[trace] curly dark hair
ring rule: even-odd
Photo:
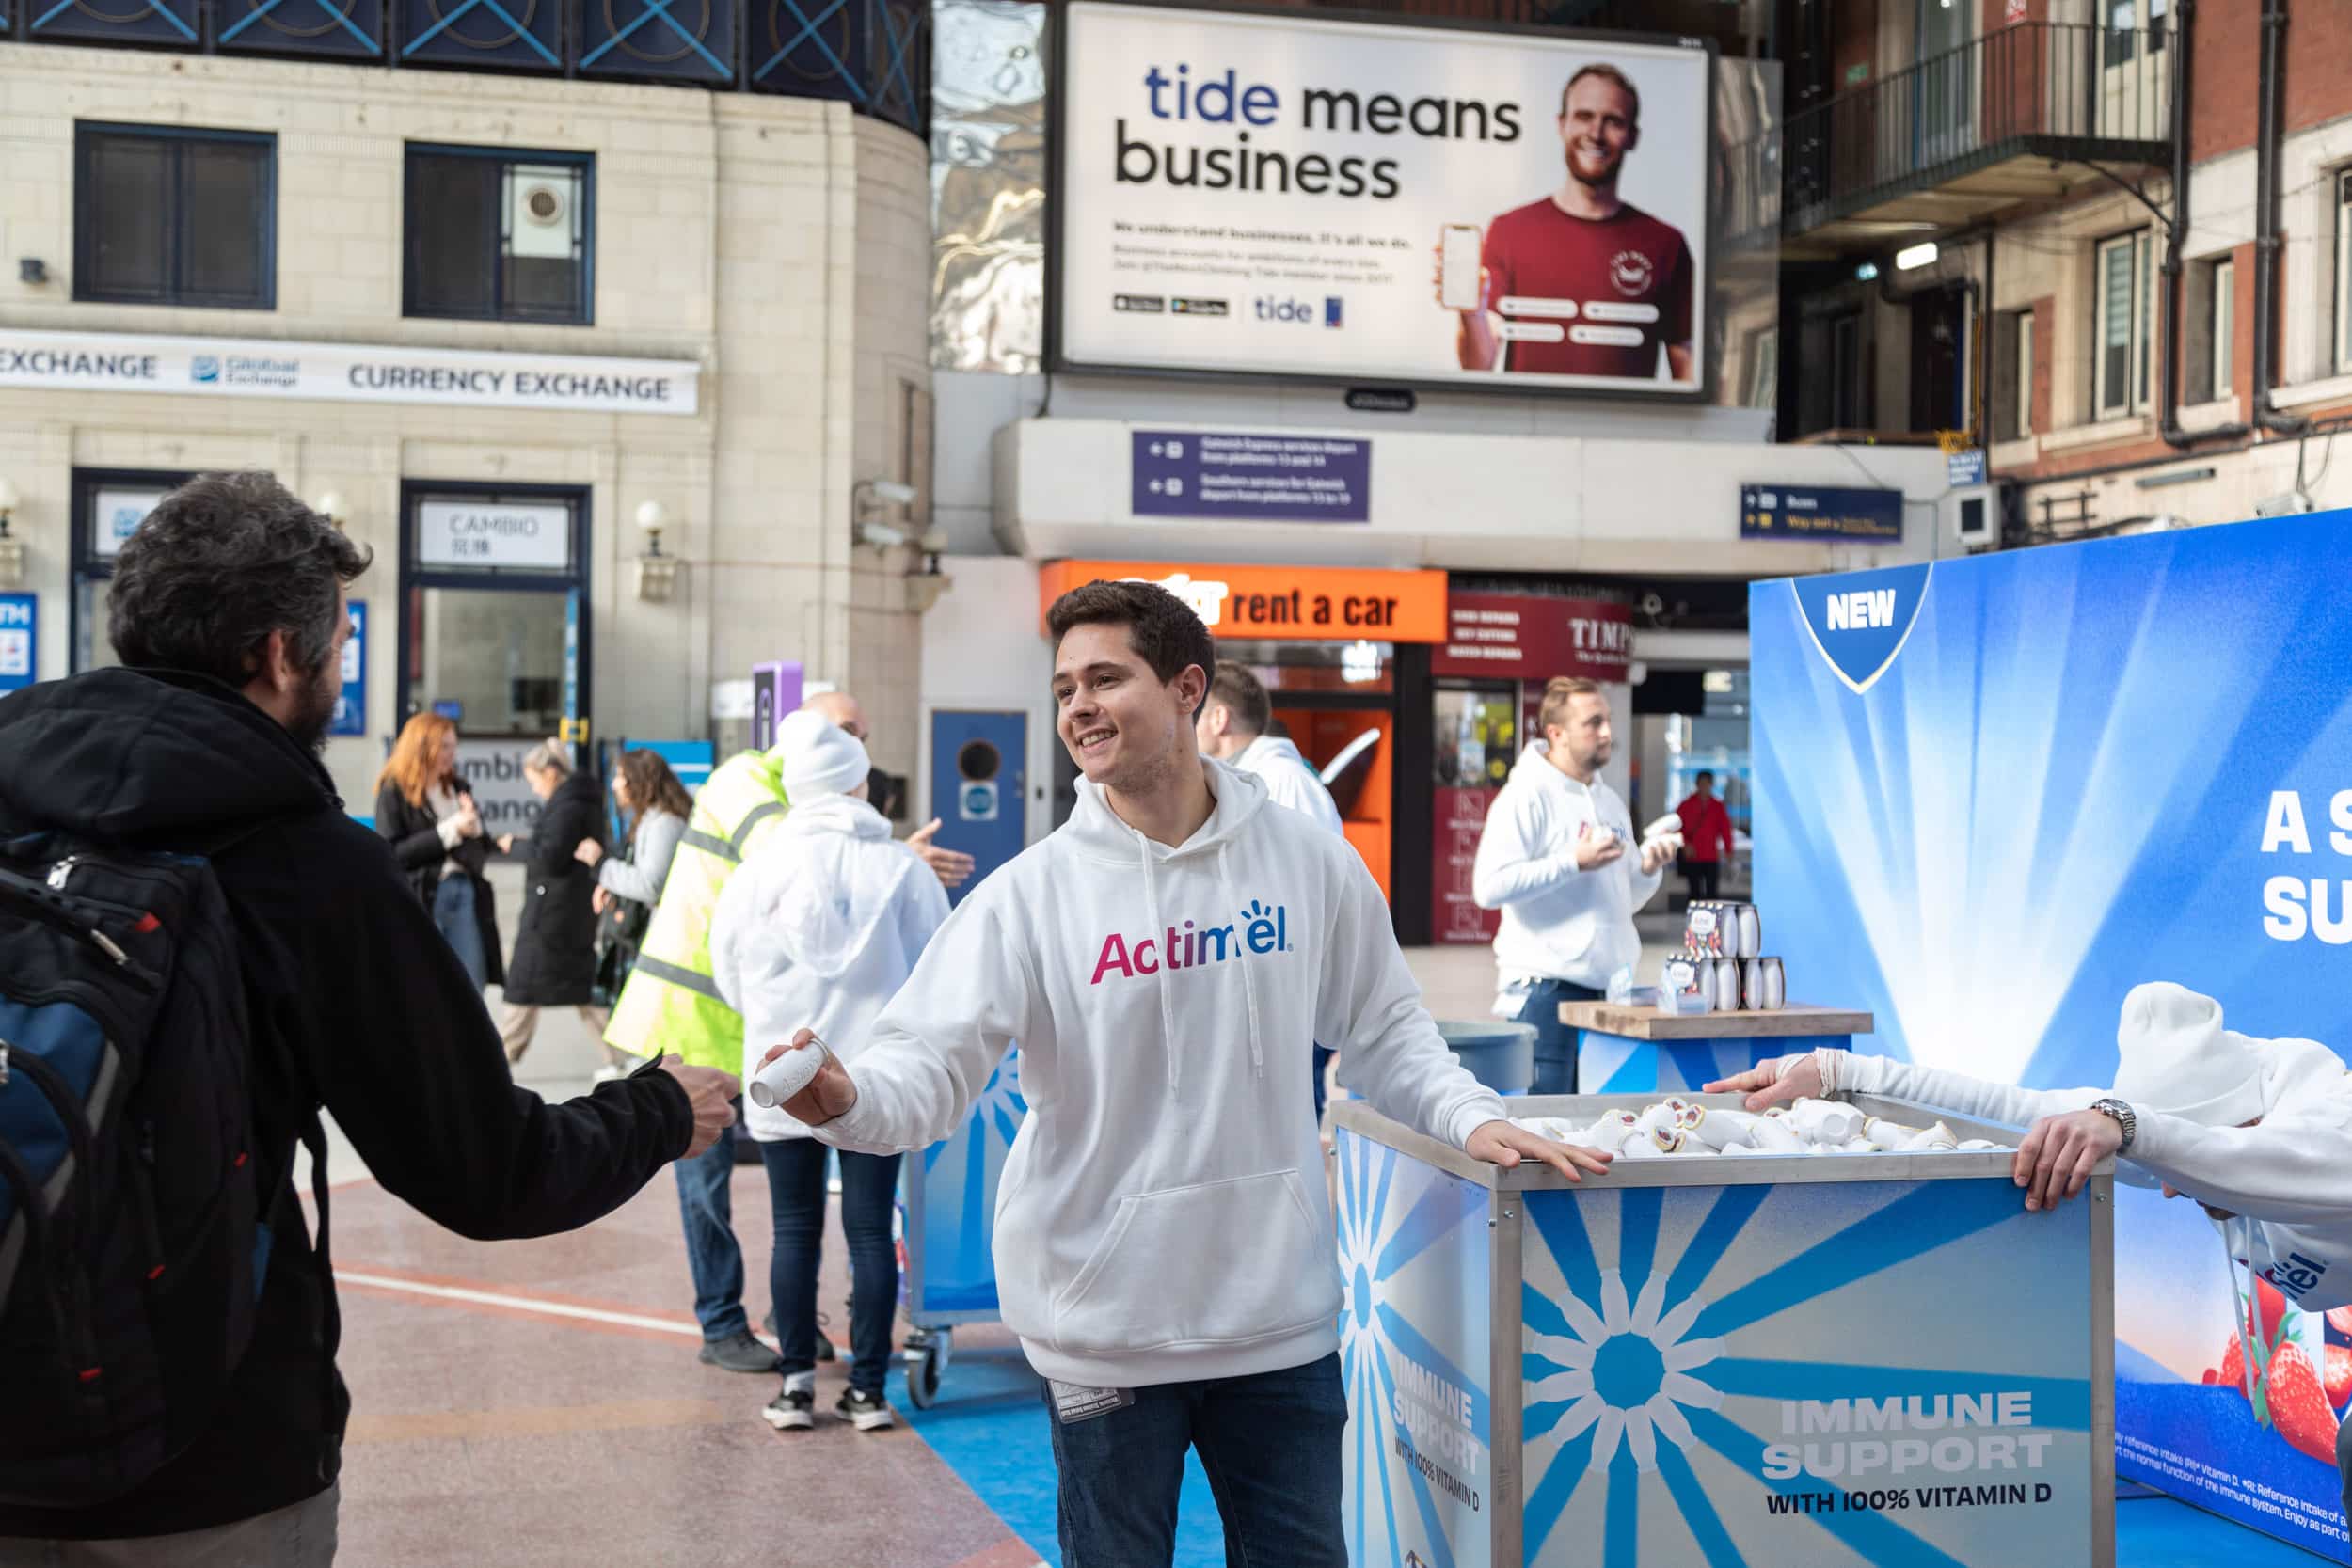
[[[199,474],[162,499],[117,556],[109,594],[109,636],[125,665],[202,673],[241,689],[259,672],[270,633],[284,630],[292,661],[305,673],[317,673],[336,644],[337,587],[357,578],[371,563],[373,553],[354,543],[265,472]]]
[[[1163,587],[1140,580],[1096,580],[1066,592],[1054,602],[1047,613],[1048,630],[1057,647],[1073,627],[1082,625],[1125,625],[1132,647],[1163,683],[1172,682],[1188,667],[1199,667],[1204,675],[1203,697],[1192,715],[1196,719],[1207,701],[1207,678],[1216,665],[1215,641],[1204,624],[1189,605]]]

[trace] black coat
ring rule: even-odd
[[[651,1069],[556,1106],[516,1085],[482,996],[432,923],[385,842],[346,816],[318,758],[239,692],[207,678],[105,668],[0,699],[0,834],[43,826],[156,850],[246,827],[249,832],[214,859],[233,927],[252,1029],[255,1159],[274,1183],[262,1198],[274,1236],[250,1344],[212,1429],[127,1496],[73,1512],[0,1504],[0,1537],[112,1538],[205,1529],[296,1504],[337,1479],[349,1401],[331,1365],[342,1329],[333,1281],[311,1248],[291,1171],[298,1131],[324,1106],[381,1186],[434,1222],[474,1240],[548,1235],[582,1227],[619,1207],[689,1146],[692,1109],[675,1079]]]
[[[493,890],[484,875],[492,846],[487,834],[464,841],[453,851],[442,845],[431,805],[410,803],[395,783],[388,781],[379,787],[375,804],[375,825],[378,834],[389,843],[396,860],[427,911],[431,911],[446,862],[453,859],[465,868],[474,887],[474,910],[485,962],[485,984],[501,984],[504,977]],[[451,781],[457,794],[469,799],[472,792],[460,781]]]
[[[602,786],[594,777],[576,772],[560,784],[547,800],[530,840],[517,842],[514,850],[525,860],[526,879],[524,900],[503,993],[508,1003],[532,1006],[574,1006],[591,1003],[597,964],[596,918],[592,909],[596,873],[575,857],[576,847],[585,838],[603,844],[606,838]]]

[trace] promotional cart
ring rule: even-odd
[[[910,1326],[902,1350],[910,1399],[919,1409],[930,1406],[951,1359],[955,1326],[997,1321],[999,1308],[993,1258],[993,1229],[996,1196],[1004,1164],[1027,1110],[1019,1086],[1020,1053],[1015,1050],[997,1066],[961,1132],[903,1164],[901,1179],[902,1309]]]
[[[1343,1360],[1350,1404],[1344,1506],[1351,1561],[1365,1568],[1588,1568],[1745,1564],[1745,1568],[2111,1568],[2113,1560],[2112,1164],[2103,1164],[2082,1196],[2050,1212],[2026,1212],[2004,1151],[1619,1159],[1608,1175],[1573,1185],[1548,1166],[1489,1167],[1350,1101],[1336,1107]],[[1515,1114],[1588,1120],[1645,1095],[1515,1100]],[[1921,1127],[1940,1118],[1961,1137],[2013,1142],[2014,1133],[1865,1096],[1865,1112]]]

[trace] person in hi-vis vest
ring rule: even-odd
[[[606,1032],[607,1044],[643,1057],[672,1052],[692,1065],[740,1064],[743,1021],[724,1001],[713,977],[709,941],[713,917],[727,879],[787,812],[781,749],[739,753],[716,768],[699,791],[639,954]],[[777,1358],[752,1334],[742,1304],[743,1264],[731,1216],[734,1129],[702,1156],[675,1165],[703,1342],[700,1359],[731,1370],[763,1373],[775,1370]],[[947,887],[961,884],[974,869],[973,858],[930,843],[941,823],[935,818],[906,840]],[[818,694],[803,705],[863,741],[866,733],[860,704],[845,691]]]

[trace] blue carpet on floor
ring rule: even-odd
[[[966,1355],[952,1362],[933,1408],[920,1412],[899,1402],[909,1423],[950,1468],[1053,1568],[1060,1568],[1056,1522],[1056,1482],[1047,1417],[1034,1372],[1016,1355]],[[2117,1505],[2117,1568],[2310,1568],[2327,1560],[2178,1501],[2127,1484]],[[1175,1568],[1222,1568],[1225,1554],[1213,1498],[1196,1457],[1188,1463],[1181,1506]]]
[[[914,1410],[910,1402],[896,1401],[909,1423],[942,1460],[1053,1568],[1062,1568],[1057,1535],[1057,1484],[1048,1420],[1036,1374],[1017,1354],[961,1354],[952,1361],[943,1380],[938,1402],[928,1411]],[[1188,1458],[1179,1513],[1174,1568],[1223,1568],[1223,1540],[1211,1491],[1196,1456]]]

